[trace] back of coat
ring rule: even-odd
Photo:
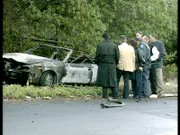
[[[135,53],[134,48],[126,43],[122,43],[122,44],[118,46],[120,54],[120,58],[118,63],[117,68],[120,70],[132,72],[135,70]]]
[[[116,45],[109,40],[105,40],[100,44],[99,44],[96,51],[96,55],[95,59],[97,64],[98,64],[98,68],[96,84],[100,86],[107,87],[116,87],[116,79],[117,81],[116,72],[116,64],[118,63],[119,57],[119,51],[117,45]]]

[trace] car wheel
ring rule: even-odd
[[[46,72],[44,72],[41,77],[40,80],[40,86],[52,86],[54,82],[54,77],[52,72],[48,71]]]

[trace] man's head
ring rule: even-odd
[[[138,39],[142,40],[143,35],[141,31],[137,31],[139,32],[136,32],[136,38],[140,38]]]
[[[157,35],[155,34],[150,34],[150,40],[153,44],[157,39]]]
[[[142,39],[144,42],[148,44],[148,43],[150,40],[147,36],[143,36]]]
[[[127,37],[124,35],[120,35],[120,43],[123,43],[127,41]]]
[[[105,33],[101,36],[105,39],[110,39],[110,35],[107,33]]]
[[[135,39],[130,39],[132,40],[128,40],[127,43],[133,47],[136,48],[140,47],[139,46],[139,45]]]

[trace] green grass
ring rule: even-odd
[[[28,96],[34,99],[38,98],[37,97],[42,99],[45,97],[49,97],[53,99],[62,98],[75,98],[73,99],[89,97],[94,98],[101,97],[102,91],[101,87],[91,86],[81,86],[63,85],[59,85],[51,87],[39,87],[31,85],[29,86],[25,86],[23,87],[19,85],[4,85],[3,88],[3,99],[20,99],[24,100],[28,97],[25,96]],[[164,89],[165,93],[176,93],[177,95],[178,88],[177,90],[177,85],[166,85],[166,83],[164,83]],[[120,88],[122,91],[123,87],[123,79],[121,79],[120,82]],[[112,95],[110,89],[108,89],[109,96],[110,95]],[[118,92],[120,98],[122,96],[122,92]],[[131,85],[130,87],[130,94],[132,94]],[[171,83],[175,84],[175,80],[174,79]]]
[[[72,97],[77,98],[81,98],[87,96],[87,95],[93,97],[101,96],[101,89],[100,87],[92,86],[74,86],[68,85],[70,86],[61,85],[50,87],[43,87],[29,86],[25,86],[23,87],[19,85],[4,85],[3,88],[3,99],[26,99],[26,96],[28,96],[32,98],[41,97],[39,98],[50,97],[54,99],[57,98],[70,98]]]

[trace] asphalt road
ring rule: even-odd
[[[87,101],[83,100],[63,100],[33,101],[3,101],[3,135],[177,135],[177,98],[170,97],[172,98],[150,99],[144,99],[138,102],[134,99],[121,99],[126,105],[122,107],[110,108],[106,108],[102,109],[99,104],[106,101],[99,99],[92,99]]]

